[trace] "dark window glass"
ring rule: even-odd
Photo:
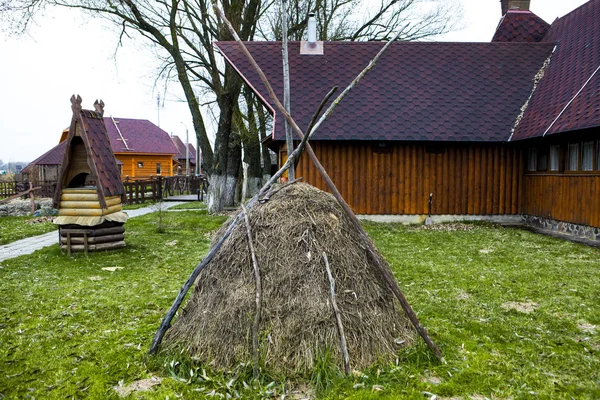
[[[527,166],[527,170],[530,171],[536,171],[537,167],[537,149],[535,148],[529,148],[528,151]]]

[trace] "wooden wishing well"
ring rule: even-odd
[[[81,109],[82,97],[73,95],[71,100],[73,115],[69,130],[64,157],[54,198],[54,205],[59,211],[54,223],[59,225],[61,248],[68,251],[95,251],[121,248],[125,246],[124,235],[124,224],[129,217],[122,210],[122,203],[125,199],[124,189],[114,155],[103,119],[104,104],[101,100],[94,103],[95,111]]]

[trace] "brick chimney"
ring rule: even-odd
[[[502,14],[502,16],[506,14],[508,10],[514,10],[529,11],[530,9],[530,0],[501,0]]]

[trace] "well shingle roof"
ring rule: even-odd
[[[553,23],[544,40],[556,44],[556,49],[542,79],[536,89],[523,118],[516,128],[513,140],[542,136],[545,132],[551,134],[600,126],[600,71],[591,77],[600,66],[600,0],[592,0]]]
[[[344,99],[330,118],[316,134],[315,140],[433,140],[456,141],[505,141],[509,137],[516,118],[532,90],[534,77],[555,45],[547,43],[444,43],[396,42],[388,48],[377,64]],[[325,42],[323,56],[299,55],[299,42],[290,42],[291,112],[301,129],[306,128],[315,110],[327,92],[335,85],[343,89],[369,62],[384,44],[380,42]],[[281,44],[277,42],[247,42],[248,48],[269,79],[278,97],[282,99],[282,75]],[[217,47],[250,85],[271,105],[266,90],[235,42],[217,42]],[[278,141],[284,138],[283,125],[276,115],[273,138]]]
[[[104,196],[111,196],[123,194],[124,190],[120,175],[104,121],[102,116],[95,111],[85,110],[81,110],[81,120],[85,133],[90,151],[92,152],[88,155],[88,160],[91,158],[96,167],[97,175],[97,179],[104,191]],[[69,136],[68,142],[72,135],[70,131]]]
[[[502,18],[491,41],[494,42],[538,42],[542,40],[551,26],[542,19],[530,11],[525,11],[509,10]]]

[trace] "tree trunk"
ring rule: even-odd
[[[248,166],[246,173],[245,191],[245,196],[249,198],[254,196],[262,186],[261,181],[262,177],[261,154],[261,137],[259,123],[256,118],[256,115],[254,111],[257,100],[251,95],[251,91],[246,89],[244,92],[247,106],[248,128],[246,133],[243,137],[244,153],[244,161]]]
[[[264,141],[267,137],[267,132],[266,113],[262,105],[258,102],[256,103],[257,107],[256,109],[258,116],[259,126],[258,126],[260,141],[260,146],[262,161],[262,166],[263,182],[267,182],[271,176],[271,154],[269,149],[264,143]]]
[[[212,174],[208,175],[209,186],[207,196],[207,204],[208,212],[211,213],[217,212],[223,209],[222,193],[224,192],[225,180],[225,176],[215,170]]]
[[[239,133],[232,133],[230,135],[226,174],[224,200],[224,206],[231,207],[236,205],[235,200],[236,187],[239,175],[241,163],[241,145]]]

